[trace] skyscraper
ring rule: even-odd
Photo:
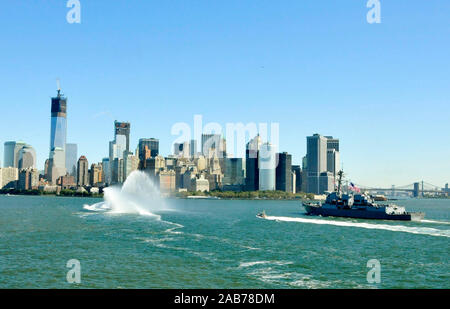
[[[326,172],[327,168],[327,138],[318,134],[314,134],[313,136],[307,136],[307,184],[308,188],[307,189],[308,193],[320,194],[319,177],[322,172]]]
[[[55,185],[59,177],[64,176],[66,175],[65,162],[65,151],[61,148],[57,147],[52,150],[50,154],[51,157],[49,158],[48,165],[48,180]]]
[[[9,141],[4,143],[4,154],[3,167],[18,167],[16,166],[15,165],[15,157],[16,141]]]
[[[66,144],[67,118],[67,98],[62,96],[61,89],[57,89],[57,96],[51,99],[51,125],[50,148],[50,152],[56,148],[60,148],[65,150]]]
[[[276,190],[288,192],[293,192],[292,183],[292,155],[285,152],[278,154],[278,163],[276,166]]]
[[[226,158],[224,159],[225,165],[223,183],[225,185],[234,186],[238,185],[239,186],[244,184],[244,182],[242,158]]]
[[[247,143],[246,152],[246,163],[245,161],[246,169],[246,174],[245,185],[246,191],[257,191],[259,187],[259,172],[258,161],[259,151],[262,143],[261,138],[258,134],[257,136]]]
[[[264,191],[272,191],[276,189],[276,166],[277,162],[276,157],[275,148],[272,144],[268,143],[264,143],[261,147],[258,158],[259,176],[259,190]]]
[[[129,152],[130,123],[126,122],[122,122],[114,121],[114,140],[110,142],[109,147],[109,164],[111,176],[111,183],[122,183],[124,179],[123,174],[123,161],[125,157]]]
[[[28,190],[37,189],[39,180],[39,173],[37,169],[33,168],[24,168],[19,171],[19,177],[17,183],[17,188],[20,190]]]
[[[223,158],[223,154],[225,151],[225,144],[223,139],[222,139],[220,134],[202,134],[202,138],[201,143],[202,147],[201,151],[204,156],[208,159],[212,157],[216,156],[219,158]]]
[[[326,191],[332,191],[334,184],[334,179],[339,169],[339,139],[334,138],[331,136],[322,136],[318,134],[313,134],[315,135],[307,137],[307,193],[323,194]]]
[[[153,158],[159,155],[159,140],[154,138],[142,138],[140,139],[139,140],[138,146],[139,152],[139,160],[142,162],[146,162],[144,161],[151,157]]]
[[[103,175],[102,170],[102,165],[101,163],[97,164],[93,163],[91,166],[89,173],[89,181],[90,185],[94,187],[97,186],[103,182],[102,175]]]
[[[107,185],[111,184],[111,167],[110,163],[109,158],[103,158],[102,161],[102,171],[103,175],[102,176],[103,182]]]
[[[50,179],[49,179],[52,183],[56,183],[56,181],[60,176],[64,176],[66,173],[65,160],[65,156],[67,128],[67,98],[62,96],[61,89],[57,89],[57,96],[51,99],[51,121],[50,144],[49,167],[52,173],[49,173]]]
[[[334,176],[332,177],[336,177],[339,170],[340,160],[339,155],[339,151],[337,151],[334,149],[327,149],[327,171],[331,173]]]
[[[77,168],[77,185],[81,187],[90,185],[89,184],[89,167],[87,158],[85,156],[81,156],[78,161]]]
[[[124,158],[124,164],[123,162],[124,171],[123,175],[125,181],[132,172],[138,169],[139,164],[139,160],[137,156],[136,156],[131,153],[128,153]]]
[[[120,135],[125,137],[125,149],[128,153],[130,150],[129,144],[130,136],[130,123],[128,122],[122,122],[116,121],[114,122],[115,132],[115,140],[117,140],[117,137]]]
[[[319,177],[319,190],[320,194],[322,194],[326,192],[330,192],[334,191],[335,179],[331,172],[325,171],[326,172],[322,172]]]
[[[78,155],[77,148],[77,144],[71,143],[67,143],[66,146],[65,156],[66,160],[66,167],[67,173],[68,173],[73,176],[76,176],[77,170],[77,165]]]
[[[0,168],[0,189],[13,188],[15,188],[18,180],[18,169],[14,167],[7,167],[3,168]]]
[[[296,182],[295,185],[295,193],[302,192],[302,181],[303,175],[300,165],[292,165],[292,171],[295,175]]]
[[[20,152],[24,147],[30,147],[29,150],[34,153],[34,165],[36,165],[36,154],[31,146],[28,145],[24,142],[8,141],[10,142],[5,142],[4,146],[3,163],[3,167],[12,167],[19,168]]]
[[[187,158],[191,157],[190,156],[190,143],[188,142],[184,142],[182,143],[174,143],[174,155],[178,157]]]
[[[189,149],[190,153],[190,157],[193,158],[197,155],[197,140],[194,139],[190,141],[190,145]]]
[[[339,152],[339,139],[334,138],[331,136],[326,136],[327,140],[327,149],[333,149]]]
[[[21,169],[27,169],[29,168],[34,169],[36,166],[36,153],[33,147],[29,145],[25,145],[20,149],[19,153],[18,168]]]

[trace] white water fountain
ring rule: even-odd
[[[168,209],[164,199],[161,198],[159,190],[147,174],[141,171],[133,171],[127,178],[122,187],[116,186],[109,187],[104,189],[104,201],[93,205],[85,205],[84,208],[93,211],[108,211],[112,213],[121,213],[145,215],[159,217],[152,212]]]

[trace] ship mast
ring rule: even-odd
[[[341,192],[341,187],[343,172],[341,169],[338,173],[338,194],[342,193]]]

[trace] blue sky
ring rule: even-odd
[[[113,119],[131,121],[131,143],[133,150],[141,137],[159,137],[162,154],[169,154],[172,141],[171,126],[179,121],[193,125],[193,114],[202,114],[204,122],[218,122],[224,126],[228,122],[278,122],[280,126],[280,149],[292,153],[294,162],[299,164],[306,151],[306,136],[316,133],[338,137],[341,141],[341,157],[346,172],[356,183],[374,186],[403,185],[422,180],[441,186],[450,181],[450,56],[450,2],[446,0],[435,1],[381,0],[381,24],[367,24],[366,0],[334,1],[277,1],[255,0],[201,1],[81,0],[81,24],[67,24],[66,0],[17,0],[3,2],[0,8],[0,101],[2,113],[0,141],[23,140],[36,148],[39,169],[48,155],[50,128],[50,97],[55,95],[56,78],[60,78],[62,88],[68,99],[68,142],[78,143],[79,155],[86,155],[90,162],[95,162],[108,155],[108,142],[113,139]]]

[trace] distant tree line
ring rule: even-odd
[[[283,191],[244,191],[240,192],[215,190],[210,192],[179,192],[175,195],[181,198],[185,198],[189,196],[201,196],[214,197],[226,199],[259,199],[282,200],[308,199],[313,199],[315,194],[305,193],[301,192],[296,194]]]
[[[36,189],[30,190],[8,189],[1,189],[0,194],[23,195],[51,195],[62,196],[83,197],[103,197],[102,193],[96,194],[98,193],[91,193],[86,191],[82,192],[79,192],[75,190],[67,189],[61,190],[58,194],[54,192],[49,192],[41,190]]]

